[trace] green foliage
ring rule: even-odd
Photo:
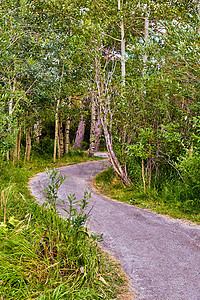
[[[2,163],[0,171],[1,195],[2,205],[0,211],[0,295],[6,299],[39,299],[86,299],[113,299],[123,284],[122,278],[115,264],[106,258],[97,245],[98,237],[89,232],[85,224],[85,222],[89,216],[86,212],[89,196],[87,192],[82,200],[77,200],[73,194],[68,197],[68,203],[63,203],[63,208],[69,216],[65,219],[60,218],[55,211],[56,203],[58,199],[57,195],[57,191],[61,183],[65,178],[60,176],[58,171],[54,168],[53,172],[48,172],[50,179],[50,183],[46,190],[47,196],[47,203],[41,207],[33,200],[26,186],[28,177],[36,171],[41,170],[42,162],[40,160],[40,170],[37,165],[31,164],[16,168],[10,163]]]
[[[58,190],[63,182],[66,178],[66,176],[62,176],[62,175],[57,173],[59,172],[54,168],[52,171],[48,171],[47,169],[47,174],[50,181],[50,182],[47,187],[44,190],[46,194],[46,200],[49,205],[50,209],[53,209],[54,213],[56,212],[56,209],[58,197],[57,192],[58,194]]]
[[[106,171],[101,173],[97,175],[96,180],[98,182],[104,181],[105,183],[110,184],[112,181],[114,177],[114,174],[112,168],[108,168]]]
[[[143,190],[143,185],[140,173],[138,173],[138,178],[134,177],[134,182],[137,183],[128,187],[124,186],[121,180],[115,175],[111,169],[108,169],[104,171],[95,178],[95,187],[102,193],[114,199],[144,208],[150,209],[158,213],[170,215],[172,217],[177,218],[181,218],[198,222],[200,222],[199,177],[199,165],[195,164],[199,158],[193,160],[195,161],[194,165],[189,163],[186,168],[185,161],[179,164],[184,164],[184,168],[188,170],[194,168],[197,172],[194,180],[192,175],[192,183],[191,180],[190,175],[188,180],[186,179],[189,174],[187,171],[185,177],[183,173],[181,174],[184,176],[185,182],[182,181],[175,172],[169,176],[169,174],[163,174],[162,178],[159,179],[160,183],[147,189],[145,194]],[[137,172],[133,174],[136,176]]]
[[[32,159],[38,159],[41,155],[48,159],[53,152],[54,120],[57,99],[61,100],[58,117],[64,122],[69,114],[74,131],[80,114],[87,115],[89,110],[87,101],[82,101],[92,94],[95,96],[96,104],[107,127],[114,150],[125,173],[139,189],[143,186],[163,194],[166,198],[174,192],[179,200],[194,206],[198,204],[199,183],[198,170],[199,136],[199,90],[200,71],[199,40],[199,10],[198,3],[194,1],[142,1],[120,1],[120,10],[117,3],[109,0],[91,1],[67,1],[62,0],[48,1],[8,1],[1,2],[0,13],[0,29],[1,33],[0,44],[1,54],[0,65],[0,155],[3,160],[10,153],[13,157],[17,133],[21,130],[23,149],[25,153],[25,133],[31,128],[33,151]],[[122,89],[121,58],[121,38],[120,23],[124,25],[125,31],[126,50],[125,60],[126,72],[125,85]],[[33,128],[37,121],[42,121],[44,128],[39,146],[35,141],[36,137]],[[188,157],[190,149],[194,149],[194,154]],[[74,140],[74,133],[72,129],[70,139]],[[87,142],[83,142],[83,149],[87,149]],[[87,140],[89,140],[89,132],[86,128]],[[69,152],[69,156],[74,157],[74,152]],[[69,96],[73,100],[69,106]],[[22,128],[26,129],[24,134]]]
[[[54,144],[52,139],[48,136],[44,136],[41,140],[39,144],[36,141],[33,145],[33,147],[32,149],[34,154],[33,155],[38,157],[38,158],[42,156],[48,158],[50,156],[52,156]]]
[[[81,149],[84,150],[88,150],[89,147],[88,142],[84,141],[80,143],[81,145]]]
[[[188,198],[193,204],[198,206],[200,201],[199,197],[200,193],[200,157],[199,153],[193,153],[193,155],[180,159],[177,165],[177,166],[181,173],[184,181],[185,189],[186,191],[187,189]]]

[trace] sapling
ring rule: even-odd
[[[55,168],[51,171],[47,170],[47,174],[50,181],[50,183],[47,188],[44,189],[46,196],[45,198],[47,202],[49,205],[49,207],[55,211],[56,211],[56,207],[58,198],[58,190],[66,178],[66,175],[62,176],[64,175],[59,174],[57,170]]]
[[[55,246],[55,241],[58,245],[58,241],[60,240],[60,219],[56,212],[56,208],[58,200],[64,204],[62,208],[67,214],[66,221],[67,225],[67,229],[66,236],[72,238],[76,246],[78,240],[78,236],[82,234],[85,235],[93,240],[98,240],[98,237],[94,235],[89,235],[87,228],[85,225],[86,221],[90,215],[90,211],[86,212],[89,202],[87,201],[91,198],[91,194],[86,190],[82,199],[77,200],[75,194],[71,194],[67,196],[67,201],[63,200],[58,197],[58,191],[61,185],[67,177],[62,175],[55,168],[51,171],[47,171],[47,174],[50,180],[50,182],[44,190],[46,194],[46,202],[42,205],[48,207],[47,228],[45,235],[45,241],[50,241],[50,249],[53,254]],[[101,235],[100,239],[103,237]]]

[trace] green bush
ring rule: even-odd
[[[177,165],[182,175],[185,185],[188,186],[189,192],[193,197],[199,197],[200,193],[200,155],[197,153],[195,153],[191,156],[183,157],[179,162]]]
[[[36,157],[41,157],[41,155],[45,157],[49,157],[53,153],[54,149],[54,140],[47,136],[42,139],[41,138],[39,145],[36,141],[34,142],[32,150],[33,150],[33,155]]]

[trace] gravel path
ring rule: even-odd
[[[122,267],[131,279],[133,291],[136,291],[138,295],[135,299],[152,300],[200,300],[200,227],[192,227],[172,219],[167,218],[150,211],[141,209],[125,203],[120,203],[98,194],[92,190],[89,184],[94,176],[106,167],[107,160],[102,161],[90,162],[61,168],[62,174],[66,174],[67,178],[59,190],[59,197],[66,200],[66,195],[75,193],[78,199],[82,198],[86,188],[92,192],[92,197],[90,201],[90,207],[92,207],[92,215],[89,222],[90,229],[97,234],[103,233],[104,237],[102,244],[103,248],[110,253],[118,260],[122,263]],[[30,185],[33,194],[41,204],[43,195],[41,191],[48,184],[48,179],[45,173],[41,173],[31,180]],[[58,211],[64,214],[60,205],[58,205]]]

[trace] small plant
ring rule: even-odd
[[[45,193],[46,193],[46,197],[45,198],[47,202],[49,205],[49,207],[55,211],[56,211],[56,207],[58,198],[58,190],[63,182],[66,178],[66,176],[62,176],[61,174],[58,174],[58,172],[55,168],[51,171],[47,170],[47,174],[50,180],[50,183],[47,188],[44,189]]]
[[[64,243],[68,244],[70,240],[73,245],[73,250],[77,256],[76,249],[79,243],[86,239],[94,240],[98,241],[102,240],[102,235],[98,236],[90,234],[85,224],[90,215],[90,211],[86,212],[89,202],[87,201],[91,198],[91,194],[86,190],[83,199],[77,200],[75,194],[71,194],[67,196],[67,203],[63,200],[58,197],[58,191],[61,185],[66,178],[66,176],[62,176],[55,168],[51,171],[47,171],[50,182],[44,190],[46,194],[46,201],[43,205],[44,208],[46,208],[46,226],[45,233],[43,237],[43,242],[45,242],[45,248],[43,244],[43,246],[46,250],[45,255],[50,256],[54,256],[58,254],[57,247],[56,245],[59,243]],[[67,214],[66,220],[61,220],[57,213],[56,208],[58,199],[64,204],[62,208]],[[66,234],[62,235],[61,233],[64,221]]]
[[[47,171],[47,174],[50,180],[50,184],[44,190],[46,194],[46,203],[43,204],[44,207],[48,205],[49,213],[51,216],[50,220],[51,222],[52,224],[49,224],[51,228],[55,228],[54,224],[52,222],[53,220],[57,219],[54,214],[56,214],[56,208],[58,199],[63,203],[63,209],[67,214],[66,223],[67,221],[68,225],[73,227],[75,231],[75,235],[77,235],[78,231],[85,225],[85,223],[89,216],[89,215],[90,214],[85,212],[87,208],[89,203],[88,201],[91,197],[91,195],[87,190],[85,191],[83,199],[77,200],[74,193],[67,196],[68,202],[67,204],[64,200],[58,198],[58,192],[59,188],[66,178],[66,176],[62,176],[55,168],[51,171]],[[53,214],[50,213],[53,212]]]

